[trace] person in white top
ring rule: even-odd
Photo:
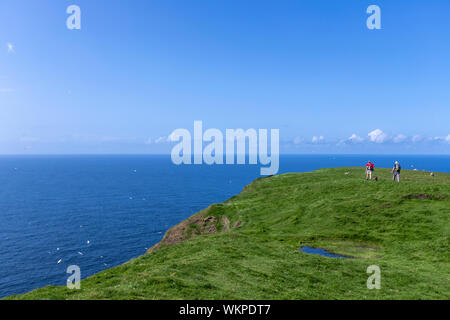
[[[393,176],[392,181],[395,181],[396,176],[397,178],[397,182],[400,182],[400,175],[401,167],[398,161],[395,161],[395,163],[392,170]]]

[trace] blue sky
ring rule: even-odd
[[[205,128],[273,128],[280,129],[281,153],[450,153],[450,4],[449,0],[415,1],[334,1],[312,0],[305,1],[167,0],[102,1],[72,0],[25,1],[3,0],[0,4],[0,154],[133,153],[170,153],[171,146],[166,137],[177,128],[193,129],[193,120],[202,120]],[[68,30],[66,8],[74,3],[82,9],[81,30]],[[382,30],[368,30],[366,8],[372,4],[380,6]]]

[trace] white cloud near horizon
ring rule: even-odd
[[[370,136],[370,141],[377,143],[382,143],[386,141],[388,137],[388,135],[381,130],[380,129],[376,129],[371,132],[368,133],[369,138]]]
[[[430,140],[438,142],[443,142],[450,143],[450,134],[446,136],[437,136],[431,139]]]
[[[19,139],[21,141],[19,142],[28,143],[39,142],[40,140],[39,138],[33,137],[23,137]]]
[[[321,142],[325,140],[325,137],[323,136],[313,136],[312,141],[313,143],[317,143]]]
[[[101,142],[119,142],[126,141],[130,138],[119,137],[113,136],[101,136],[99,138]]]
[[[157,144],[161,143],[169,141],[167,140],[169,139],[165,136],[161,136],[155,140],[156,145]]]
[[[69,141],[77,142],[92,143],[125,143],[129,142],[131,143],[136,142],[137,138],[132,136],[128,137],[124,136],[102,135],[92,134],[80,134],[76,133],[78,134],[71,134],[70,136],[66,137],[62,137],[60,138]]]
[[[294,144],[297,145],[301,144],[303,142],[303,138],[302,138],[298,136],[294,138],[293,141]]]
[[[412,138],[412,142],[416,143],[422,141],[423,139],[423,137],[419,135],[414,135]]]
[[[419,135],[409,136],[401,133],[390,136],[379,128],[368,133],[368,140],[355,133],[345,139],[327,141],[323,135],[313,136],[309,142],[300,136],[296,136],[284,142],[291,146],[308,145],[336,145],[338,146],[363,143],[364,141],[368,141],[379,144],[386,144],[393,143],[398,144],[402,143],[431,142],[433,141],[438,142],[446,142],[450,143],[450,134],[446,136],[437,136],[433,138],[425,138]],[[171,133],[168,137],[163,135],[156,138],[147,138],[144,143],[147,145],[154,145],[174,142]]]
[[[168,136],[167,141],[170,142],[174,142],[178,141],[174,138],[174,132],[173,132]]]
[[[173,137],[173,133],[172,133],[168,136],[160,136],[157,138],[148,138],[145,142],[145,144],[149,145],[152,144],[158,144],[174,142],[176,141]]]
[[[393,138],[393,142],[395,143],[399,143],[404,142],[407,138],[407,136],[403,134],[398,134]]]
[[[364,141],[364,139],[363,138],[359,136],[354,133],[347,139],[349,141],[358,143]]]

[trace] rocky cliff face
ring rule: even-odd
[[[151,248],[147,250],[147,254],[153,252],[164,246],[174,245],[196,236],[210,234],[214,234],[220,232],[227,232],[230,228],[230,220],[225,216],[220,214],[221,210],[217,210],[222,205],[218,204],[214,204],[197,213],[171,228],[166,232],[162,240]],[[232,227],[235,228],[241,226],[242,222],[238,221]]]

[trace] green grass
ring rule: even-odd
[[[402,183],[392,183],[389,169],[377,169],[378,182],[364,180],[364,168],[334,168],[305,173],[293,173],[258,179],[244,189],[242,193],[221,204],[214,206],[205,214],[229,218],[231,227],[239,220],[243,225],[216,234],[197,236],[173,246],[162,246],[159,250],[132,260],[120,266],[101,272],[82,281],[80,290],[70,290],[65,287],[51,286],[10,298],[15,299],[446,299],[450,298],[450,271],[449,256],[450,174],[437,173],[434,178],[425,172],[402,170]],[[324,248],[332,252],[355,257],[355,259],[337,259],[302,253],[298,248],[304,245]],[[369,275],[365,272],[370,265],[378,265],[381,270],[381,290],[369,290],[365,284]],[[414,199],[419,194],[427,195],[426,199]]]

